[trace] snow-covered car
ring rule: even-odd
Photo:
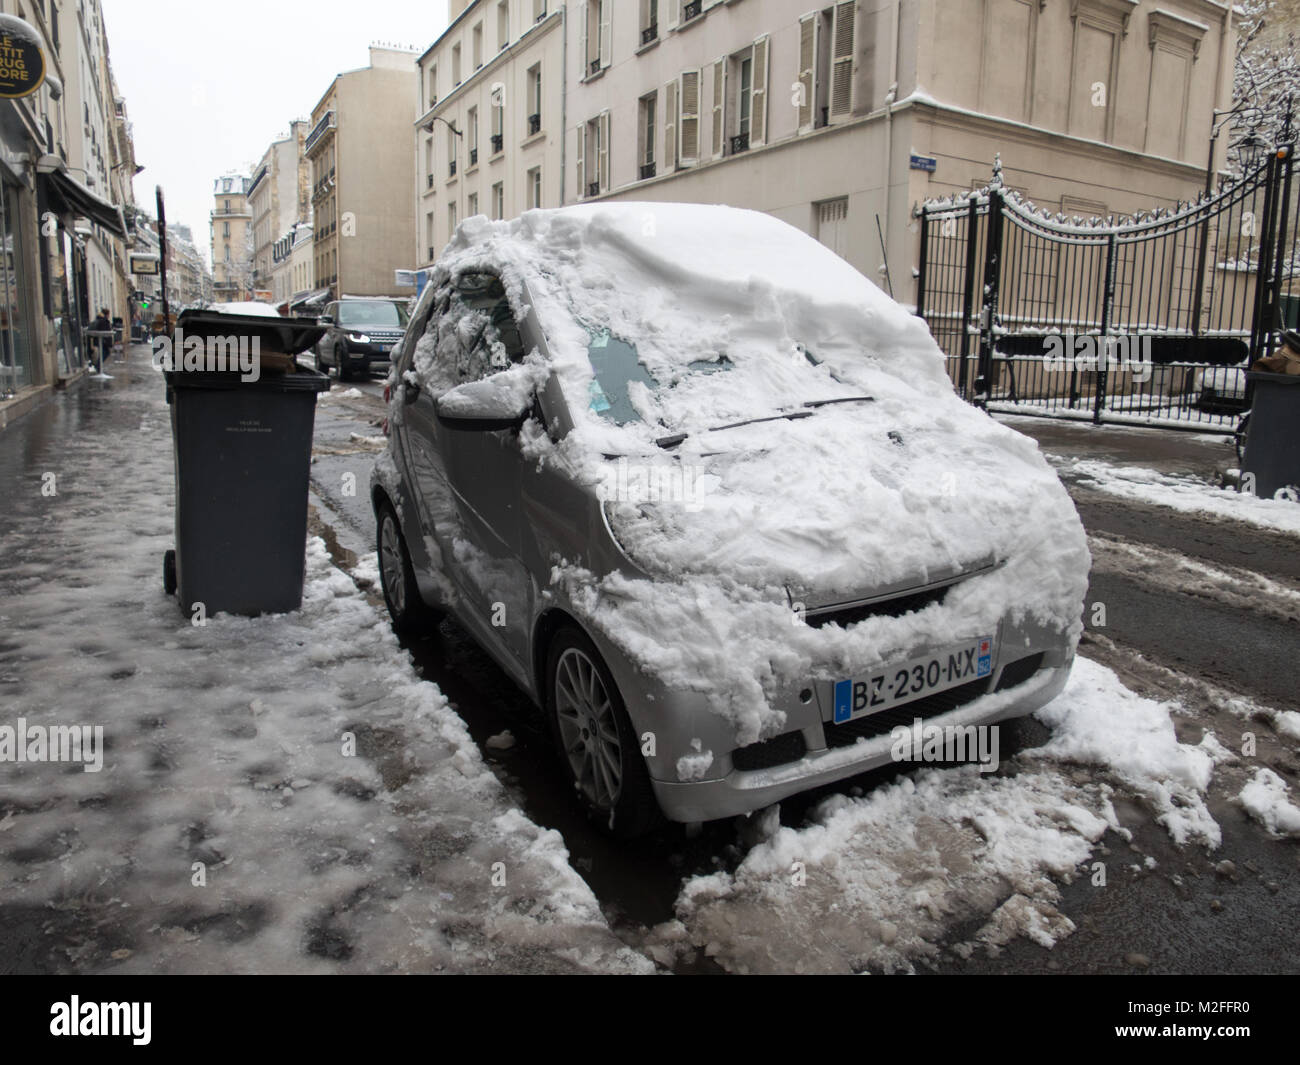
[[[1245,368],[1240,366],[1218,366],[1197,371],[1193,380],[1193,389],[1197,404],[1201,409],[1209,411],[1240,411],[1245,409],[1247,379]]]
[[[1063,689],[1077,644],[1090,557],[1075,507],[1034,443],[956,397],[928,329],[825,246],[771,216],[716,206],[620,203],[531,211],[511,222],[466,219],[439,260],[396,353],[388,381],[388,449],[377,461],[371,485],[384,596],[398,631],[416,629],[449,610],[544,712],[581,802],[615,834],[636,834],[660,816],[687,823],[749,812],[791,794],[892,762],[896,727],[985,725],[1034,711]]]

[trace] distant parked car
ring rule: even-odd
[[[353,374],[367,374],[373,369],[388,369],[392,349],[402,337],[409,318],[406,300],[347,298],[329,303],[317,322],[327,330],[316,346],[315,369],[327,373],[331,367],[335,370],[340,381],[348,380]]]
[[[688,823],[737,815],[901,758],[921,760],[920,725],[954,733],[1031,713],[1063,690],[1076,649],[1089,562],[1084,532],[1070,498],[1034,443],[957,397],[945,374],[943,356],[923,324],[822,244],[767,214],[704,205],[629,203],[530,211],[512,223],[469,218],[458,229],[419,300],[388,379],[388,449],[377,461],[371,484],[383,594],[396,629],[415,633],[449,611],[542,709],[575,794],[602,828],[633,836],[661,816]],[[900,754],[898,732],[916,729],[915,755]]]

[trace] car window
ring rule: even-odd
[[[405,306],[386,300],[384,301],[350,301],[339,304],[339,313],[336,320],[340,325],[353,328],[369,327],[374,328],[405,328],[408,318]]]
[[[417,303],[414,315],[401,341],[402,349],[398,364],[398,375],[404,374],[410,367],[413,360],[415,346],[418,339],[424,335],[431,315],[434,311],[437,301],[431,288],[426,298],[421,298]]]
[[[442,309],[439,318],[438,357],[454,381],[461,383],[480,379],[501,371],[522,360],[525,353],[521,334],[500,280],[489,274],[461,275],[454,285],[441,294]]]
[[[632,386],[642,385],[652,393],[660,391],[663,385],[651,375],[639,358],[634,345],[604,329],[589,329],[588,357],[594,373],[589,386],[588,407],[605,419],[622,425],[642,420],[631,399]],[[717,373],[730,369],[733,363],[725,354],[712,359],[691,361],[682,377]]]

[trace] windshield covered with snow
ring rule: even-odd
[[[671,386],[686,376],[697,374],[713,374],[730,368],[732,364],[724,354],[715,359],[692,360],[674,380],[661,381],[652,376],[638,357],[635,346],[623,338],[612,335],[608,330],[597,329],[592,332],[587,352],[594,373],[588,392],[590,410],[615,424],[622,425],[643,420],[639,409],[653,410],[653,394]]]
[[[357,301],[340,303],[338,313],[338,325],[347,327],[360,328],[405,328],[408,318],[405,307],[389,301]]]

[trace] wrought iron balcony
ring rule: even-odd
[[[730,154],[738,154],[747,151],[750,146],[750,137],[749,133],[743,133],[730,138]]]
[[[639,169],[639,175],[640,179],[644,180],[652,178],[656,176],[656,164],[652,162],[650,163],[642,164]]]
[[[535,113],[528,116],[528,129],[529,135],[533,135],[541,131],[541,117],[540,113]]]
[[[503,135],[499,133],[492,135],[490,139],[493,154],[500,153],[503,149]]]
[[[309,153],[318,142],[322,140],[326,133],[335,127],[335,113],[331,110],[326,113],[309,134],[304,143],[304,152]]]
[[[600,191],[600,187],[599,182],[589,182],[587,186],[587,196],[592,197],[599,195]]]
[[[469,150],[469,165],[472,166],[477,165],[478,161],[478,150],[476,147]]]
[[[683,22],[689,21],[701,15],[702,11],[702,0],[692,0],[692,2],[686,3],[683,8]]]
[[[434,186],[435,178],[434,173],[429,173],[427,176],[427,187],[431,188]]]
[[[427,257],[429,261],[434,261],[436,257],[435,250],[434,246],[428,246],[428,253]]]
[[[457,161],[452,159],[449,163],[449,176],[455,176],[457,172]]]
[[[641,41],[642,45],[647,45],[658,38],[658,28],[657,23],[653,23],[641,30]]]
[[[600,72],[602,65],[600,58],[597,58],[590,61],[589,66],[589,75],[594,75]]]

